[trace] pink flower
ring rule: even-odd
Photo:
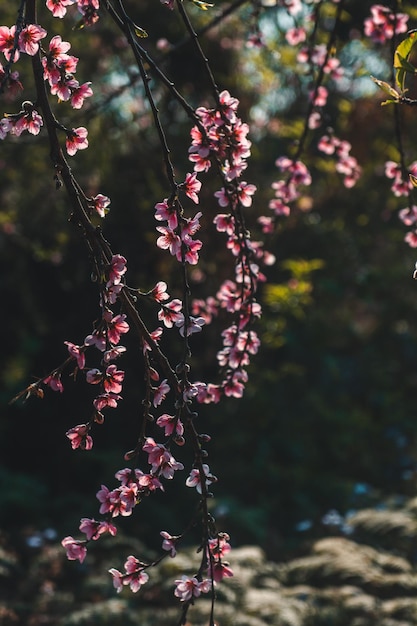
[[[176,461],[168,449],[164,445],[156,443],[151,437],[147,437],[145,443],[142,448],[148,455],[148,461],[152,466],[152,472],[154,473],[158,472],[162,476],[167,479],[172,479],[175,471],[183,469],[183,464]],[[142,484],[142,477],[139,482]]]
[[[202,212],[197,212],[193,218],[185,219],[183,224],[181,236],[183,240],[194,235],[200,228],[200,217],[202,217]]]
[[[68,560],[79,560],[81,564],[86,557],[87,551],[85,546],[85,542],[81,541],[74,540],[73,536],[67,536],[61,541],[61,545],[65,548],[67,555]]]
[[[94,94],[91,88],[91,82],[86,82],[72,90],[70,101],[73,108],[78,109],[82,108],[85,98],[90,97]]]
[[[156,227],[156,230],[162,234],[157,240],[157,246],[162,249],[169,249],[171,255],[175,255],[181,251],[181,240],[179,236],[175,232],[169,228],[161,226],[162,227]]]
[[[220,582],[224,578],[233,577],[234,575],[232,568],[230,567],[228,563],[224,563],[219,560],[213,563],[213,566],[209,566],[208,571],[209,574],[215,582]]]
[[[104,379],[103,384],[105,392],[108,393],[119,394],[122,389],[122,383],[124,379],[125,372],[121,370],[117,370],[117,366],[113,364],[107,367],[106,370]]]
[[[410,207],[403,209],[399,212],[399,217],[402,222],[407,226],[411,226],[417,222],[417,206],[414,205]]]
[[[107,287],[120,284],[122,277],[127,271],[126,262],[127,264],[126,258],[119,254],[117,254],[112,257],[111,262],[108,268],[108,276]]]
[[[87,424],[82,424],[72,428],[66,432],[66,436],[69,438],[73,450],[79,448],[83,450],[89,450],[93,447],[93,442],[92,437],[88,433],[90,428]]]
[[[172,301],[162,307],[158,313],[158,320],[163,322],[167,328],[172,328],[173,324],[179,322],[183,322],[184,316],[182,312],[182,301],[178,299],[173,299]]]
[[[108,570],[111,575],[112,575],[113,579],[113,584],[118,594],[122,591],[123,585],[123,574],[118,570],[114,568],[112,568]]]
[[[129,326],[126,320],[126,314],[120,314],[107,321],[107,335],[108,339],[111,344],[116,345],[119,343],[121,336],[129,331]]]
[[[110,200],[108,197],[101,194],[99,194],[92,198],[94,205],[94,209],[98,214],[100,217],[104,218],[109,211]]]
[[[177,209],[172,203],[170,204],[166,198],[162,203],[157,203],[155,206],[155,219],[158,221],[162,221],[166,220],[168,223],[168,227],[172,232],[177,228],[178,222]]]
[[[407,31],[408,16],[401,13],[392,13],[389,8],[379,4],[376,4],[371,7],[371,17],[368,17],[364,22],[364,31],[365,35],[371,38],[374,42],[383,44],[388,40],[393,38],[394,34],[399,34]],[[395,26],[395,33],[394,30],[394,24]]]
[[[109,572],[113,577],[113,583],[118,593],[122,590],[122,585],[129,585],[132,592],[136,592],[149,580],[149,576],[144,570],[145,565],[133,556],[129,556],[124,564],[126,574],[123,574],[115,568],[111,568]]]
[[[305,41],[307,36],[305,29],[300,27],[299,28],[293,27],[295,28],[291,28],[286,32],[285,37],[287,41],[291,46],[295,46]]]
[[[14,62],[18,61],[20,54],[18,49],[14,50],[15,42],[15,34],[16,28],[14,25],[10,28],[3,26],[0,27],[0,49],[4,54],[5,58],[9,61],[11,60],[12,53],[14,49],[13,63]]]
[[[73,157],[78,150],[82,150],[88,148],[88,141],[87,137],[88,133],[87,129],[84,127],[79,127],[67,132],[66,147],[68,154]]]
[[[66,7],[74,3],[75,0],[46,0],[46,5],[48,9],[52,12],[53,16],[59,18],[63,18],[67,11]]]
[[[104,533],[108,532],[114,537],[117,533],[117,528],[112,524],[106,521],[97,521],[93,519],[85,518],[81,518],[80,523],[79,529],[86,535],[88,541],[92,540],[96,540]]]
[[[167,292],[167,284],[163,281],[159,281],[152,290],[151,292],[151,296],[156,300],[154,301],[160,302],[168,300],[170,297],[168,293]]]
[[[126,348],[122,345],[118,345],[113,347],[105,352],[103,356],[103,362],[108,363],[116,359],[120,356],[125,352],[126,352]]]
[[[197,265],[199,257],[198,252],[202,247],[203,243],[199,240],[195,240],[191,239],[188,235],[183,233],[182,236],[182,248],[176,253],[176,257],[179,262],[182,262],[184,256],[184,261],[189,263],[191,265]]]
[[[153,391],[154,396],[153,399],[153,403],[154,407],[159,406],[166,397],[166,394],[170,391],[170,387],[167,383],[167,379],[164,379],[157,388],[154,388]]]
[[[20,51],[25,53],[31,56],[33,56],[38,52],[39,48],[39,41],[47,35],[47,31],[40,26],[36,24],[29,24],[22,30],[19,36],[19,47]]]
[[[31,134],[35,135],[39,134],[40,130],[43,125],[43,119],[39,114],[33,107],[32,103],[28,102],[23,104],[25,112],[15,123],[11,129],[11,133],[17,136],[20,136],[22,132],[26,130]]]
[[[200,494],[202,493],[202,478],[200,474],[200,470],[196,468],[192,469],[190,474],[186,481],[186,486],[191,487],[196,487],[197,492]],[[217,481],[216,477],[210,473],[210,469],[207,464],[203,464],[202,466],[204,474],[204,480],[206,487],[210,484]]]
[[[64,390],[63,385],[61,380],[61,376],[59,372],[56,372],[51,375],[45,378],[43,382],[47,385],[54,391],[62,393]]]
[[[325,86],[320,85],[317,89],[315,93],[311,94],[311,97],[314,98],[313,102],[314,106],[320,107],[324,107],[326,105],[328,96],[328,91]]]
[[[123,398],[119,395],[112,393],[108,393],[97,396],[94,400],[93,404],[97,411],[102,411],[105,407],[113,408],[117,408],[117,402]]]
[[[199,199],[197,194],[200,192],[201,186],[201,182],[197,178],[197,172],[187,173],[184,183],[182,183],[182,187],[187,195],[193,202],[197,204],[199,203]]]
[[[160,534],[163,538],[162,549],[170,553],[170,557],[172,557],[172,558],[176,556],[176,543],[179,538],[178,536],[173,536],[169,534],[169,533],[165,531],[161,531]]]
[[[417,247],[417,232],[415,231],[410,231],[405,235],[404,240],[410,247],[415,248]]]
[[[185,318],[176,322],[175,325],[179,328],[179,332],[181,336],[189,336],[194,333],[201,332],[203,326],[206,322],[203,317],[195,317],[190,315],[188,320],[187,328],[185,332]]]
[[[85,353],[84,348],[67,341],[64,342],[68,349],[69,354],[77,361],[77,365],[80,370],[83,370],[85,366]]]
[[[252,204],[252,197],[257,189],[255,185],[243,181],[238,184],[238,193],[239,199],[243,207],[250,207]]]
[[[190,600],[194,597],[199,597],[201,593],[208,593],[211,589],[213,584],[211,580],[207,579],[200,581],[195,577],[190,577],[183,575],[181,579],[175,580],[176,587],[174,593],[175,596],[179,598],[181,602],[186,602]]]
[[[156,424],[161,428],[165,428],[164,433],[166,437],[169,437],[175,432],[177,436],[182,436],[184,432],[184,427],[180,419],[174,416],[167,414],[163,414],[157,419]]]
[[[104,352],[106,348],[106,338],[105,334],[101,331],[95,331],[91,334],[86,336],[83,343],[87,346],[91,346],[93,345],[102,352]]]
[[[86,379],[87,383],[92,384],[100,384],[103,379],[103,373],[98,368],[94,368],[92,369],[87,371],[86,375]]]

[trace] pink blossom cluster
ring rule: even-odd
[[[241,121],[237,114],[239,101],[226,90],[219,94],[218,106],[212,110],[200,106],[196,111],[201,123],[191,130],[191,145],[189,149],[189,158],[194,164],[195,172],[208,172],[213,161],[220,165],[224,180],[224,186],[214,194],[222,212],[213,219],[217,231],[227,235],[226,246],[236,258],[235,271],[235,281],[227,280],[221,285],[215,298],[193,303],[193,311],[209,323],[221,307],[236,316],[238,320],[233,326],[233,332],[229,329],[222,333],[223,348],[218,354],[218,361],[224,372],[223,380],[220,385],[198,383],[198,393],[197,398],[199,402],[217,402],[223,393],[241,398],[247,377],[246,371],[242,368],[249,364],[249,354],[255,354],[259,343],[255,332],[248,329],[261,312],[260,306],[255,299],[255,293],[259,281],[265,279],[258,266],[258,261],[267,262],[268,256],[260,243],[251,241],[242,222],[241,209],[251,207],[256,186],[241,179],[241,175],[247,169],[247,159],[250,155],[251,142],[247,138],[249,127]]]
[[[74,109],[80,109],[83,105],[84,99],[92,95],[91,83],[87,82],[81,85],[74,77],[78,61],[77,57],[67,54],[71,46],[69,42],[62,41],[61,36],[57,35],[50,40],[48,52],[42,58],[42,63],[44,70],[44,78],[49,84],[52,95],[56,95],[60,101],[70,101],[71,105]]]
[[[38,135],[43,125],[43,120],[41,116],[34,106],[32,102],[26,101],[22,105],[22,110],[16,114],[8,114],[0,120],[0,139],[4,139],[8,133],[17,136],[21,136],[22,132],[26,131],[34,135]]]
[[[211,158],[215,158],[222,164],[222,168],[225,179],[229,182],[239,177],[247,166],[246,160],[250,155],[251,142],[247,138],[249,130],[248,125],[243,123],[236,113],[239,102],[236,98],[232,97],[228,91],[224,90],[219,95],[218,106],[214,109],[208,109],[204,107],[197,108],[196,113],[200,121],[200,126],[194,126],[191,132],[192,141],[189,150],[189,160],[194,163],[194,172],[207,172],[211,166]]]
[[[405,235],[404,240],[411,248],[417,248],[417,208],[412,201],[412,191],[415,186],[413,183],[417,174],[417,161],[413,162],[406,168],[397,162],[390,160],[385,163],[385,176],[392,181],[391,186],[391,190],[396,197],[407,197],[409,201],[409,206],[400,210],[399,217],[404,225],[412,228]]]
[[[300,160],[295,161],[287,157],[283,156],[275,160],[275,164],[284,175],[284,179],[271,183],[276,197],[269,202],[269,207],[276,216],[288,216],[290,213],[290,204],[300,197],[300,187],[309,186],[312,180],[310,173],[306,165]]]
[[[120,345],[121,337],[129,331],[129,325],[124,314],[114,313],[111,307],[116,303],[119,294],[123,286],[123,278],[126,271],[126,259],[120,255],[113,255],[103,274],[103,282],[101,292],[101,300],[102,316],[100,321],[91,333],[86,336],[81,346],[68,341],[65,342],[69,355],[69,362],[75,364],[74,375],[79,371],[84,373],[86,381],[91,385],[99,386],[99,391],[93,401],[94,410],[92,419],[86,423],[78,425],[68,430],[66,434],[71,443],[72,449],[90,450],[94,444],[90,433],[93,422],[100,424],[104,421],[103,410],[107,408],[116,408],[120,399],[125,372],[119,369],[113,361],[119,358],[126,350],[125,346]],[[54,391],[62,392],[64,388],[60,374],[68,362],[65,363],[43,379],[43,383],[48,386]],[[91,347],[97,348],[101,355],[101,367],[86,367],[86,351]]]
[[[209,579],[199,580],[195,577],[183,575],[180,579],[175,580],[176,587],[174,591],[174,595],[179,598],[181,602],[190,602],[193,598],[197,598],[203,593],[208,593],[212,588],[213,582]]]
[[[57,18],[63,18],[67,12],[67,7],[76,3],[79,11],[82,16],[82,23],[87,26],[94,24],[99,18],[98,14],[99,6],[99,0],[46,0],[46,6],[51,11],[53,16]]]
[[[223,559],[231,551],[231,547],[229,543],[230,538],[227,533],[218,533],[217,538],[209,539],[207,549],[207,565],[209,577],[216,582],[220,582],[224,578],[233,577],[233,571],[228,562]]]
[[[7,61],[17,62],[21,52],[33,56],[38,52],[40,40],[47,36],[46,30],[37,24],[28,24],[18,33],[16,46],[16,26],[9,27],[5,26],[0,26],[0,50],[4,55]]]
[[[175,585],[174,595],[179,598],[181,602],[189,602],[198,597],[203,593],[209,593],[215,584],[225,578],[233,576],[233,572],[228,563],[224,560],[224,556],[230,552],[231,548],[229,542],[229,537],[227,533],[218,533],[217,537],[208,540],[207,544],[206,553],[207,562],[206,567],[208,577],[199,579],[195,576],[190,576],[184,575],[179,579],[175,580]],[[175,543],[178,537],[173,537],[164,531],[161,535],[165,538],[163,543],[165,550],[170,551],[175,550]]]
[[[392,39],[396,35],[407,32],[409,15],[401,13],[395,13],[389,8],[380,4],[375,4],[370,9],[371,15],[364,22],[364,32],[367,37],[370,37],[373,42],[383,44],[388,40]]]
[[[304,66],[310,65],[319,68],[323,68],[323,73],[336,81],[344,75],[344,71],[338,58],[328,55],[326,44],[318,44],[313,47],[314,48],[304,47],[297,53],[297,62]]]
[[[69,101],[73,109],[79,109],[83,106],[84,100],[93,94],[90,81],[80,84],[74,77],[78,61],[77,57],[67,54],[71,46],[69,42],[62,41],[61,36],[57,35],[50,40],[47,53],[41,57],[44,73],[44,79],[49,83],[51,94],[57,96],[60,101]],[[47,34],[46,30],[36,24],[28,24],[18,35],[16,45],[16,25],[9,28],[5,26],[0,27],[0,50],[5,56],[8,61],[17,62],[21,52],[33,56],[39,52],[40,42]],[[31,102],[27,101],[22,104],[22,110],[16,114],[6,114],[0,121],[0,139],[4,139],[8,133],[18,136],[24,131],[37,136],[43,125],[42,117]],[[66,135],[66,151],[72,157],[77,151],[88,148],[87,129],[82,126],[77,128],[65,129]],[[19,81],[17,72],[10,73],[6,78],[2,65],[0,68],[0,78],[3,72],[3,80],[7,82],[9,89],[17,90],[23,87]],[[64,9],[71,2],[65,1],[53,3],[54,7]],[[78,2],[79,6],[85,6],[90,3]],[[58,126],[63,129],[62,125]]]
[[[146,565],[130,554],[127,559],[124,565],[125,573],[122,573],[118,570],[112,567],[109,571],[113,578],[113,584],[118,593],[122,592],[123,585],[129,585],[132,592],[136,592],[149,580],[149,576],[144,569]]]
[[[135,506],[140,502],[142,498],[157,490],[164,490],[160,478],[171,480],[175,471],[184,469],[183,464],[177,461],[165,445],[156,443],[153,438],[147,437],[142,447],[143,452],[148,455],[148,462],[151,467],[148,474],[137,468],[133,469],[125,468],[118,471],[115,475],[116,479],[120,482],[120,486],[110,491],[106,485],[102,485],[96,495],[100,504],[99,513],[114,518],[119,516],[126,517],[131,515]],[[80,524],[80,531],[86,534],[87,541],[96,540],[104,533],[116,534],[117,529],[110,521],[97,521],[93,519],[83,518]],[[65,539],[62,545],[67,549],[68,558],[84,559],[86,552],[85,542],[75,540],[71,537]],[[114,573],[114,580],[124,580],[123,584],[130,584],[128,577],[121,579]],[[160,416],[166,418],[158,424],[168,426],[169,416]],[[164,549],[166,550],[168,545],[168,534],[165,539]],[[174,555],[171,543],[169,549],[173,557]],[[177,431],[182,434],[183,430],[179,427]],[[132,591],[137,591],[139,587],[135,590],[131,585]],[[167,430],[171,431],[169,425]]]
[[[201,212],[196,213],[193,218],[184,218],[180,213],[177,201],[176,199],[165,199],[155,205],[155,219],[158,221],[166,221],[166,226],[157,226],[156,229],[160,234],[157,240],[157,246],[162,249],[167,250],[180,262],[188,263],[191,265],[197,265],[199,258],[199,251],[202,246],[202,241],[192,238],[200,228],[200,224]],[[192,174],[188,173],[184,182],[180,186],[191,199],[198,204],[198,193],[201,187],[201,184],[196,177],[195,173]]]
[[[417,177],[417,160],[409,165],[407,172],[404,172],[400,163],[399,163],[390,160],[385,163],[385,175],[387,178],[392,180],[391,190],[396,197],[409,196],[411,190],[413,186],[408,176],[409,173]]]
[[[355,157],[351,156],[350,152],[352,147],[350,143],[339,139],[332,133],[322,136],[318,143],[318,150],[328,155],[334,155],[336,158],[335,170],[344,176],[344,184],[346,188],[350,188],[354,186],[361,174],[361,169]]]

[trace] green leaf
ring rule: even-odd
[[[202,10],[206,10],[205,11],[214,6],[214,4],[209,3],[205,2],[202,0],[192,0],[193,3]]]
[[[394,66],[396,83],[401,90],[404,91],[405,81],[407,72],[416,73],[416,69],[409,61],[412,50],[417,41],[417,30],[409,31],[408,35],[397,47],[394,54]]]
[[[375,84],[379,87],[388,95],[396,99],[397,101],[400,97],[400,94],[390,85],[386,82],[378,79],[372,76],[370,78],[372,79]]]
[[[144,38],[148,37],[148,33],[143,29],[135,24],[134,27],[135,33],[138,38]]]

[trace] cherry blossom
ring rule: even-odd
[[[164,199],[164,201],[155,205],[155,219],[159,221],[164,221],[165,219],[168,223],[168,227],[172,232],[177,228],[178,224],[178,219],[177,210],[173,204],[169,203],[167,199]]]
[[[83,370],[85,366],[85,348],[74,344],[69,341],[64,342],[68,349],[69,354],[77,361],[77,365],[80,370]]]
[[[123,585],[129,585],[132,592],[136,593],[149,579],[148,575],[144,570],[144,564],[131,555],[127,559],[124,565],[125,570],[125,574],[122,574],[121,572],[114,568],[109,569],[109,573],[113,576],[113,583],[118,593],[122,590]]]
[[[165,531],[161,531],[160,534],[163,539],[162,546],[163,550],[164,550],[170,553],[170,557],[174,558],[176,555],[176,543],[178,539],[178,537],[170,535],[169,533]]]
[[[107,532],[113,536],[117,535],[117,528],[112,524],[106,521],[97,521],[93,519],[86,518],[82,518],[80,522],[79,530],[85,534],[88,541],[93,540],[97,540],[103,534]]]
[[[68,154],[73,157],[78,150],[82,150],[88,148],[88,141],[87,137],[88,133],[87,129],[84,127],[79,127],[67,132],[66,147]]]
[[[181,239],[174,231],[167,227],[161,226],[155,229],[162,234],[157,240],[157,246],[162,249],[168,249],[172,255],[176,255],[181,252],[181,246],[182,244]]]
[[[170,387],[167,383],[167,379],[164,379],[157,388],[153,389],[153,403],[154,407],[158,406],[165,400],[166,396],[166,394],[170,391]]]
[[[152,290],[151,293],[152,297],[158,302],[162,302],[168,300],[170,297],[168,293],[167,292],[167,284],[163,281],[159,281]]]
[[[3,52],[5,57],[7,61],[13,60],[13,62],[17,62],[20,56],[19,49],[15,49],[15,37],[16,27],[14,24],[10,29],[6,26],[0,26],[0,51]],[[11,58],[13,53],[13,59]]]
[[[211,580],[207,579],[200,581],[195,577],[191,577],[184,575],[179,579],[175,580],[176,587],[174,591],[174,595],[179,598],[181,602],[188,602],[194,597],[199,597],[203,593],[208,593],[211,589],[213,584]]]
[[[46,30],[40,26],[36,24],[29,24],[22,30],[18,38],[19,46],[20,51],[25,53],[31,56],[34,56],[38,52],[39,48],[39,41],[44,38],[47,34]]]
[[[196,177],[197,175],[195,171],[194,173],[187,173],[185,181],[182,186],[186,194],[194,203],[198,204],[199,202],[198,194],[201,188],[201,183]]]
[[[92,437],[88,434],[90,427],[86,424],[82,424],[72,428],[66,432],[66,436],[69,438],[73,450],[79,448],[85,450],[89,450],[93,447],[93,442]]]
[[[197,468],[192,469],[190,474],[186,481],[186,486],[191,487],[196,487],[197,492],[200,494],[202,493],[202,479],[200,470]],[[210,484],[217,481],[216,477],[210,473],[210,469],[207,464],[203,464],[202,467],[204,474],[204,480],[206,487]]]
[[[124,379],[125,372],[121,370],[117,370],[117,366],[113,364],[107,367],[105,373],[103,383],[104,389],[106,393],[119,394],[122,389],[122,383]]]
[[[406,32],[408,28],[407,24],[408,20],[408,16],[401,13],[393,13],[389,8],[379,4],[371,5],[371,16],[365,19],[364,24],[364,29],[365,35],[371,38],[374,42],[382,44],[388,40],[393,38],[394,34],[400,34]]]
[[[163,414],[159,416],[156,422],[159,427],[164,428],[164,433],[166,437],[170,436],[175,432],[176,435],[180,437],[184,434],[184,427],[180,419],[175,416],[172,416],[168,414]]]
[[[82,564],[87,554],[87,549],[85,546],[85,542],[75,540],[72,536],[67,536],[61,541],[61,545],[63,546],[66,551],[67,557],[70,560],[79,560]]]
[[[164,304],[158,313],[158,320],[163,321],[164,325],[168,328],[172,328],[173,325],[179,323],[183,323],[184,319],[184,316],[182,312],[182,304],[181,300],[177,299],[173,299],[170,303]]]
[[[62,393],[64,389],[61,378],[61,374],[58,372],[54,372],[52,375],[48,376],[43,380],[44,384],[47,385],[54,391]]]
[[[120,284],[122,280],[122,276],[126,273],[127,269],[126,265],[127,263],[126,258],[119,254],[117,254],[112,257],[110,264],[108,268],[108,280],[106,286],[108,287]]]
[[[59,18],[63,18],[66,14],[67,10],[67,6],[69,6],[74,3],[75,0],[46,0],[46,4],[47,8],[51,11],[53,16]]]

